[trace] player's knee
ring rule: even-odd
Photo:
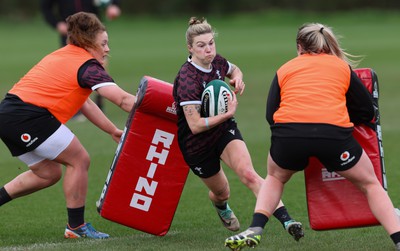
[[[248,187],[250,187],[261,186],[263,179],[253,170],[246,169],[245,171],[244,169],[240,176],[242,183],[243,183]]]
[[[89,154],[88,155],[87,151],[82,151],[78,158],[76,160],[74,166],[78,168],[81,168],[85,170],[88,170],[90,165],[91,160]]]
[[[62,172],[61,168],[55,168],[50,171],[46,172],[47,173],[43,175],[43,174],[39,176],[40,180],[39,178],[41,184],[40,187],[47,187],[51,186],[55,184],[60,180],[62,176]]]
[[[62,175],[62,171],[61,169],[57,169],[57,170],[53,172],[51,177],[48,179],[49,185],[50,186],[55,184],[61,179]]]
[[[53,185],[59,181],[62,177],[62,169],[61,165],[55,162],[47,161],[46,161],[36,168],[31,169],[34,175],[38,176],[38,181],[40,182],[42,187],[47,187]]]
[[[90,156],[87,154],[86,154],[83,159],[82,162],[83,160],[83,164],[88,170],[91,162]]]

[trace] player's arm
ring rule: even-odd
[[[211,117],[205,118],[200,116],[201,104],[190,104],[182,106],[186,120],[190,129],[193,134],[197,134],[208,130],[212,128],[233,117],[236,111],[237,106],[238,102],[237,101],[236,96],[233,92],[233,99],[228,101],[228,110],[226,113]]]
[[[117,85],[107,85],[109,86],[104,86],[97,89],[98,94],[115,104],[123,110],[127,112],[130,112],[136,100],[135,96],[125,91]]]
[[[280,105],[281,98],[280,95],[280,89],[277,76],[276,74],[274,78],[272,81],[269,92],[267,100],[266,111],[266,118],[268,122],[270,125],[274,124],[273,118],[273,114],[277,111]]]
[[[83,88],[89,88],[98,92],[98,94],[107,99],[118,106],[123,110],[127,112],[130,112],[136,100],[135,96],[125,91],[118,86],[105,70],[103,66],[95,59],[91,59],[84,63],[80,68],[78,72],[78,81],[79,85]]]
[[[228,72],[227,77],[230,79],[229,82],[235,88],[234,92],[237,94],[238,92],[241,96],[244,91],[245,85],[245,84],[243,81],[243,74],[239,67],[234,64],[230,63],[231,69],[230,67],[230,72]]]
[[[354,71],[351,71],[350,85],[346,94],[346,103],[351,121],[356,124],[363,123],[368,123],[373,119],[375,115],[375,111],[371,95],[365,86]]]
[[[114,141],[118,143],[123,132],[123,131],[119,129],[110,121],[96,104],[89,98],[88,98],[81,108],[81,111],[84,116],[95,125],[102,130],[107,133],[111,135]]]

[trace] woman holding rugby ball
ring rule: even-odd
[[[257,196],[263,180],[254,169],[249,152],[233,117],[238,104],[235,93],[243,94],[245,87],[241,70],[216,52],[215,40],[216,34],[210,24],[204,19],[199,19],[192,17],[189,22],[189,26],[186,32],[186,39],[189,56],[179,71],[174,82],[173,95],[177,107],[178,123],[178,141],[185,160],[195,175],[199,177],[209,189],[209,197],[217,212],[219,217],[226,228],[232,231],[237,231],[241,227],[238,220],[228,204],[230,193],[229,182],[221,166],[221,160],[237,174],[242,182]],[[228,101],[228,112],[211,117],[202,117],[200,113],[201,107],[201,97],[207,83],[217,79],[224,81],[226,77],[230,79],[229,83],[234,87],[233,99]],[[304,236],[302,224],[293,220],[289,215],[281,201],[273,215],[282,223],[285,229],[297,240]]]

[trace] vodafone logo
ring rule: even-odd
[[[31,140],[31,136],[27,133],[25,133],[21,135],[21,140],[26,143],[30,141]]]
[[[23,133],[21,136],[21,140],[25,143],[27,143],[26,146],[26,147],[30,147],[33,144],[38,140],[38,137],[34,137],[36,138],[32,139],[31,135],[27,133]]]
[[[341,166],[347,165],[348,163],[352,162],[355,158],[355,156],[351,156],[349,152],[347,151],[343,152],[340,156],[341,162],[342,160]]]
[[[350,155],[348,151],[343,152],[340,156],[340,159],[343,161],[345,161],[349,159]]]

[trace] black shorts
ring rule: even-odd
[[[18,156],[33,150],[46,140],[50,136],[61,126],[61,123],[46,109],[30,104],[24,102],[15,95],[7,94],[4,100],[0,104],[0,137],[8,148],[13,156]]]
[[[344,171],[349,169],[355,165],[359,160],[362,154],[362,148],[352,135],[350,135],[345,139],[336,139],[314,138],[272,137],[270,152],[272,158],[281,168],[297,171],[303,170],[307,167],[310,157],[316,157],[330,172],[337,171]]]
[[[220,171],[221,166],[220,161],[220,157],[228,143],[232,141],[237,139],[239,140],[243,140],[242,136],[239,130],[236,126],[236,123],[233,123],[231,127],[227,129],[217,142],[217,144],[211,145],[208,149],[208,151],[202,154],[198,154],[195,156],[187,156],[187,154],[183,154],[185,160],[194,174],[202,178],[208,178],[216,174]]]

